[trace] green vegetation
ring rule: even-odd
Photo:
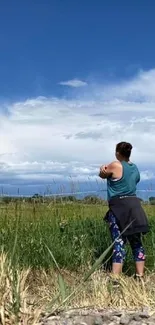
[[[107,210],[107,206],[105,202],[97,198],[88,197],[81,201],[73,199],[57,198],[53,200],[35,197],[31,201],[15,200],[7,202],[2,201],[0,207],[0,230],[1,228],[0,244],[1,248],[11,256],[13,255],[13,263],[17,263],[22,267],[47,268],[54,267],[53,261],[47,249],[47,246],[54,256],[60,267],[70,270],[76,270],[79,268],[86,268],[94,262],[107,248],[111,242],[107,225],[103,220],[103,218]],[[144,238],[144,242],[147,254],[147,266],[150,270],[155,268],[155,255],[154,251],[155,245],[155,207],[148,204],[144,206],[149,217],[151,229],[150,233]],[[129,248],[127,248],[127,259],[125,269],[130,269],[132,272],[131,263],[131,253]]]
[[[1,231],[0,242],[1,251],[0,256],[0,299],[1,319],[9,325],[24,324],[38,324],[39,319],[44,311],[49,315],[62,308],[93,305],[100,307],[122,308],[131,307],[138,308],[146,304],[153,309],[155,300],[153,287],[154,281],[155,257],[154,251],[155,245],[155,206],[148,203],[144,205],[150,221],[150,232],[144,239],[147,255],[147,269],[153,272],[146,272],[146,280],[141,287],[132,277],[124,275],[120,279],[121,291],[114,292],[110,276],[105,272],[98,270],[102,261],[104,266],[108,266],[107,262],[111,254],[110,250],[112,246],[107,225],[103,220],[107,207],[106,202],[96,197],[90,196],[81,201],[76,199],[72,196],[63,198],[57,197],[53,199],[35,195],[30,199],[3,198],[0,203],[0,227]],[[127,275],[133,274],[133,266],[131,253],[128,246],[125,268]]]

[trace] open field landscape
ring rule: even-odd
[[[1,0],[0,5],[1,48],[0,55],[0,325],[155,325],[155,119],[155,1],[129,1],[59,0],[37,1]],[[148,231],[148,226],[145,216],[136,199],[135,193],[140,200],[148,217],[150,229],[146,236],[142,236],[143,246],[138,231]],[[124,246],[126,239],[120,237],[119,226],[124,232],[131,226],[125,252]],[[108,203],[113,206],[113,215],[109,215],[109,225],[104,218],[108,209]],[[115,242],[111,240],[109,226]]]
[[[104,308],[119,308],[130,309],[145,307],[155,308],[155,292],[154,288],[155,270],[155,206],[145,203],[144,208],[148,214],[150,225],[150,233],[143,239],[147,257],[145,278],[143,283],[137,283],[134,279],[134,265],[129,247],[127,247],[127,258],[124,267],[124,275],[120,278],[121,288],[116,293],[111,283],[111,278],[109,274],[110,266],[111,249],[107,250],[111,243],[107,225],[103,220],[107,207],[106,202],[95,203],[80,201],[75,202],[65,201],[66,202],[32,200],[32,202],[26,202],[16,200],[16,202],[1,202],[0,209],[0,227],[1,231],[0,242],[1,247],[0,280],[0,290],[1,324],[36,324],[41,316],[63,308],[91,307]],[[103,261],[96,262],[104,251]]]

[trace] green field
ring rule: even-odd
[[[134,270],[134,265],[129,247],[127,247],[127,258],[124,267],[124,272],[119,279],[120,283],[120,288],[119,292],[114,289],[111,282],[109,272],[96,269],[99,265],[98,261],[92,266],[93,262],[104,252],[106,260],[108,257],[105,252],[111,242],[108,227],[103,220],[107,207],[104,202],[88,201],[75,201],[69,202],[65,200],[40,200],[25,202],[19,199],[13,202],[0,200],[0,228],[1,230],[0,241],[1,252],[0,257],[0,302],[1,318],[4,323],[12,325],[21,324],[38,324],[40,318],[44,312],[49,314],[59,310],[61,307],[66,309],[71,308],[80,308],[86,306],[94,306],[97,308],[114,308],[135,309],[147,306],[153,310],[155,309],[155,293],[154,289],[155,269],[155,206],[151,205],[144,205],[150,221],[150,232],[144,239],[147,257],[145,279],[141,284],[132,277]],[[104,263],[104,267],[109,267],[108,263]]]
[[[79,268],[86,268],[91,265],[94,261],[109,245],[111,241],[110,238],[108,228],[103,219],[108,207],[103,204],[89,204],[77,202],[67,203],[68,202],[59,203],[53,202],[39,203],[31,203],[16,202],[16,203],[0,204],[0,226],[1,232],[0,241],[1,249],[13,257],[13,262],[23,267],[43,268],[47,269],[54,266],[53,261],[47,249],[47,245],[51,251],[60,267],[70,270],[76,270]],[[144,239],[144,244],[146,248],[147,260],[146,267],[152,271],[155,267],[155,207],[150,205],[145,205],[144,207],[149,217],[150,225],[150,233]],[[127,259],[125,265],[125,270],[132,270],[131,255],[130,249],[127,246]]]

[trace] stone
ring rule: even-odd
[[[123,312],[121,311],[114,311],[110,314],[113,316],[120,317],[123,315]]]
[[[144,306],[142,309],[143,312],[147,312],[149,315],[150,309],[148,306]]]
[[[121,316],[120,320],[120,324],[123,325],[128,325],[129,324],[131,319],[130,318],[129,316],[124,314],[124,315]]]
[[[141,318],[145,318],[146,319],[150,317],[148,311],[142,311],[144,312],[139,312],[138,314]]]
[[[69,310],[64,313],[65,317],[70,318],[71,317],[78,316],[80,313],[78,309],[76,310],[77,309],[72,309],[70,310]]]
[[[102,314],[102,323],[106,323],[110,321],[114,321],[113,317],[111,313],[112,312],[105,312],[103,313]]]
[[[111,316],[110,319],[112,322],[115,322],[115,324],[120,324],[120,317],[116,316]]]
[[[141,316],[140,318],[139,314],[134,314],[132,317],[133,320],[136,321],[141,321]]]
[[[80,314],[83,316],[88,316],[90,313],[90,311],[88,310],[82,310]]]
[[[55,320],[60,320],[61,317],[59,316],[50,316],[48,319],[48,321],[55,321],[53,320],[57,321]]]
[[[116,324],[125,325],[155,325],[155,316],[153,313],[149,315],[148,310],[144,310],[135,312],[133,310],[127,311],[113,311],[109,309],[105,310],[89,309],[82,308],[78,309],[74,309],[62,312],[57,315],[52,315],[48,317],[46,314],[47,318],[43,316],[38,325],[118,325]]]
[[[142,325],[141,321],[139,322],[138,320],[138,322],[133,320],[128,324],[131,325]]]
[[[103,323],[102,317],[100,316],[96,316],[98,317],[95,317],[93,325],[102,325]]]
[[[95,319],[93,315],[89,315],[87,316],[78,316],[74,317],[74,324],[77,325],[81,325],[82,323],[86,323],[88,325],[94,325],[94,319]]]

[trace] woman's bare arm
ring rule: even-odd
[[[99,177],[103,178],[101,179],[106,179],[113,176],[116,172],[118,168],[118,165],[120,169],[120,163],[116,161],[115,161],[106,166],[104,165],[100,167]]]

